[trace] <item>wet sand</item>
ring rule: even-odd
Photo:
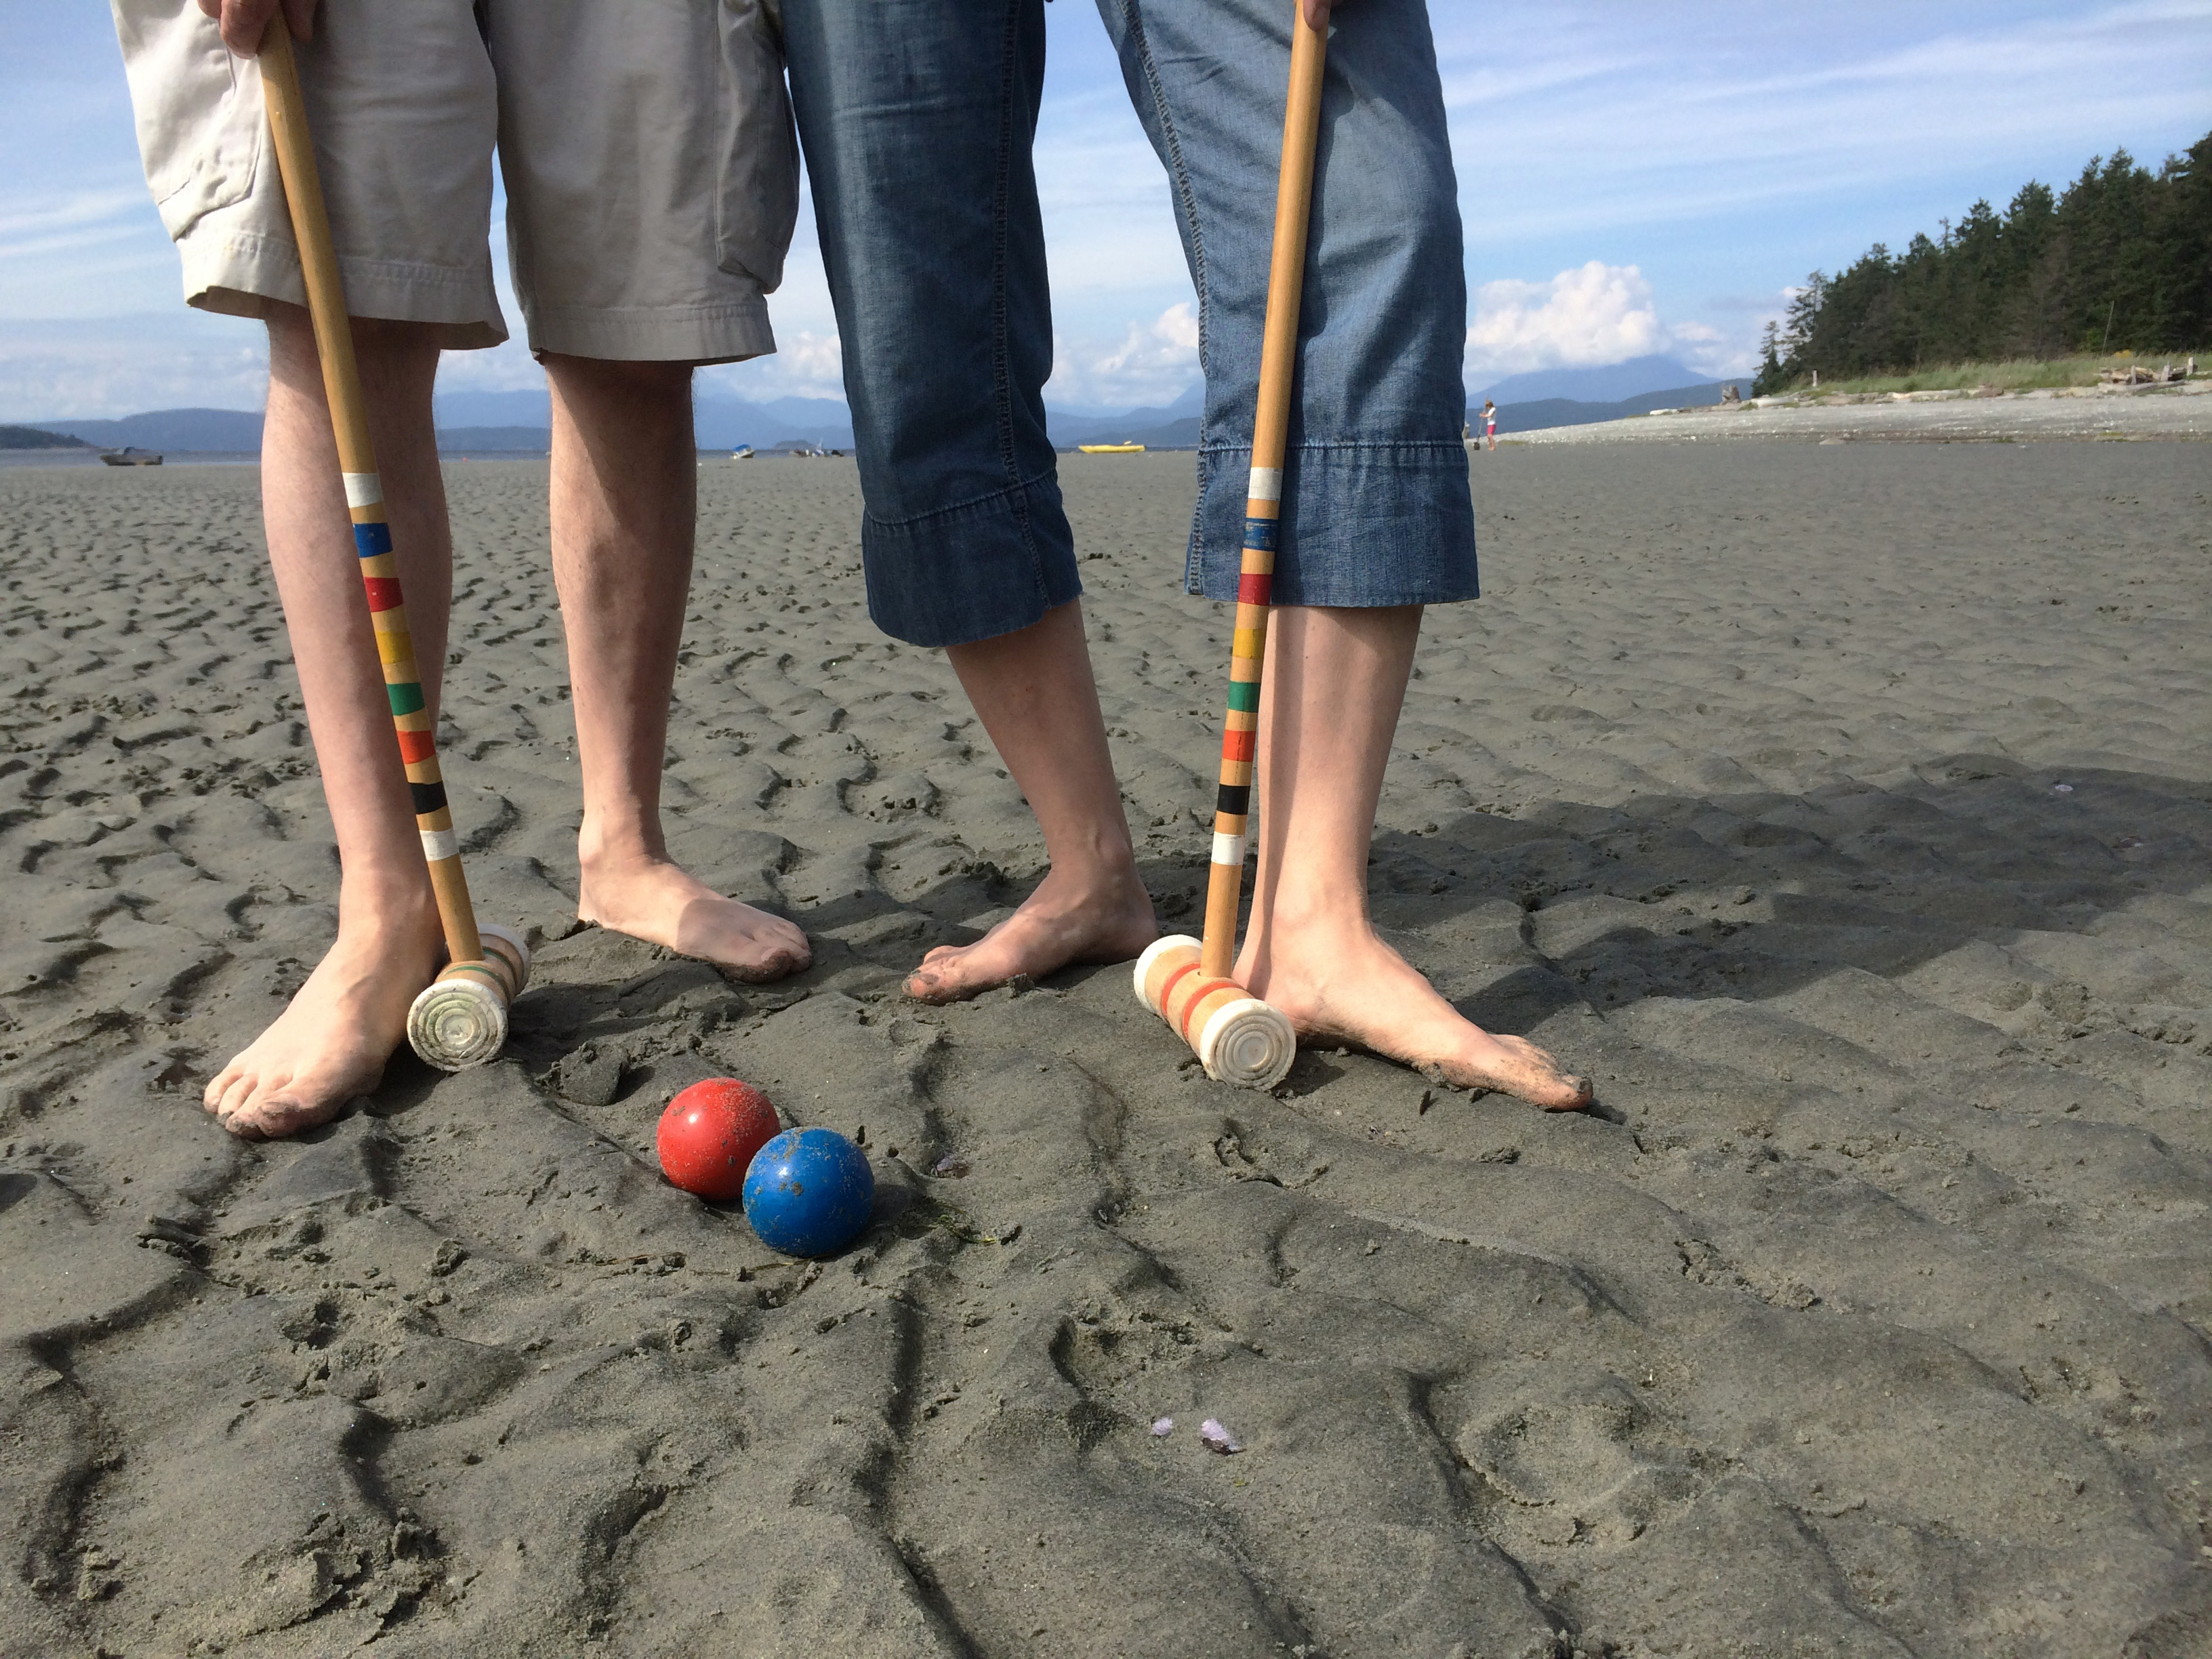
[[[301,982],[332,927],[333,857],[244,469],[0,472],[8,573],[0,1063],[0,1652],[29,1654],[800,1655],[2084,1656],[2178,1659],[2212,1647],[2212,676],[2205,453],[2196,444],[1698,445],[1509,449],[1474,461],[1488,597],[1432,614],[1382,805],[1372,876],[1381,924],[1474,1018],[1540,1039],[1597,1079],[1599,1108],[1568,1117],[1444,1090],[1364,1054],[1310,1051],[1273,1097],[1212,1085],[1109,968],[939,1011],[901,1002],[898,976],[930,944],[974,937],[1026,890],[1042,848],[940,659],[884,641],[864,616],[851,463],[710,464],[668,769],[675,847],[702,875],[801,920],[818,954],[803,979],[763,988],[571,921],[577,810],[562,641],[544,561],[542,464],[449,467],[461,565],[444,745],[480,905],[544,941],[502,1062],[442,1079],[402,1053],[376,1097],[298,1144],[238,1144],[198,1109],[200,1084]],[[1227,633],[1218,611],[1173,592],[1190,495],[1188,456],[1069,458],[1063,466],[1116,757],[1164,920],[1194,925]],[[720,1072],[760,1081],[790,1121],[865,1133],[881,1188],[878,1224],[841,1258],[795,1265],[657,1177],[651,1134],[673,1089]],[[1243,1440],[1234,1456],[1200,1446],[1206,1417]]]

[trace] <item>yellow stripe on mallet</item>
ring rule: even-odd
[[[1295,1056],[1296,1034],[1289,1018],[1231,980],[1249,816],[1291,393],[1326,43],[1293,3],[1292,45],[1237,611],[1232,635],[1231,676],[1203,939],[1176,935],[1156,941],[1134,964],[1134,989],[1140,1002],[1168,1021],[1195,1051],[1210,1077],[1242,1086],[1270,1089],[1282,1079]]]
[[[266,27],[259,53],[268,121],[295,236],[359,562],[397,740],[451,963],[414,1001],[407,1024],[410,1044],[426,1062],[450,1072],[484,1063],[498,1054],[507,1035],[508,1008],[526,981],[530,954],[519,935],[476,920],[461,861],[404,609],[342,287],[289,36],[281,12]]]

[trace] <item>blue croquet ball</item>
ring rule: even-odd
[[[851,1140],[827,1128],[810,1127],[783,1132],[767,1142],[752,1158],[743,1187],[743,1207],[757,1236],[773,1249],[800,1257],[823,1256],[841,1249],[865,1226],[872,1212],[875,1179],[866,1157]]]

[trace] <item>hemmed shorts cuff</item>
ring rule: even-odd
[[[339,263],[348,310],[354,316],[428,325],[436,329],[441,349],[462,350],[495,347],[508,337],[488,267],[459,269],[415,263],[341,256]],[[188,233],[179,244],[186,302],[197,308],[225,314],[265,319],[272,301],[305,307],[307,301],[297,251],[292,243],[252,233],[216,233],[201,236]]]
[[[881,630],[908,644],[937,648],[1011,634],[1040,621],[1048,611],[1079,598],[1082,589],[1057,481],[1048,475],[959,506],[902,521],[863,519],[863,556],[870,616]]]
[[[1466,601],[1480,595],[1468,456],[1462,443],[1310,444],[1291,453],[1283,480],[1285,520],[1276,559],[1272,601],[1276,605],[1367,608]],[[1251,452],[1246,447],[1203,449],[1200,457],[1200,490],[1185,578],[1186,591],[1222,602],[1237,599]]]
[[[772,353],[776,349],[765,299],[752,295],[700,306],[641,307],[527,307],[530,348],[534,354],[550,353],[609,361],[686,362],[699,366],[741,361]]]

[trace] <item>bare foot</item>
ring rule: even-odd
[[[1019,975],[1040,978],[1073,962],[1115,962],[1135,957],[1158,935],[1151,898],[1133,869],[1127,869],[1092,887],[1054,868],[1017,911],[974,945],[934,948],[905,983],[906,994],[921,1001],[942,1004],[969,998]]]
[[[281,1016],[207,1085],[203,1103],[229,1132],[248,1139],[285,1137],[326,1121],[349,1099],[375,1089],[390,1055],[404,1039],[410,1006],[443,963],[443,945],[436,916],[426,903],[411,923],[374,922],[348,927],[342,920],[339,938]]]
[[[578,908],[580,919],[712,963],[730,977],[749,982],[769,982],[805,969],[811,963],[811,950],[802,930],[789,921],[718,894],[667,859],[641,854],[625,859],[605,857],[584,860]]]
[[[1460,1014],[1402,957],[1364,925],[1347,935],[1333,929],[1297,930],[1278,925],[1261,951],[1249,943],[1235,972],[1239,982],[1287,1015],[1304,1041],[1351,1042],[1421,1069],[1433,1068],[1455,1086],[1497,1090],[1552,1110],[1572,1110],[1589,1105],[1595,1096],[1588,1079],[1565,1073],[1553,1055],[1522,1037],[1488,1034]]]

